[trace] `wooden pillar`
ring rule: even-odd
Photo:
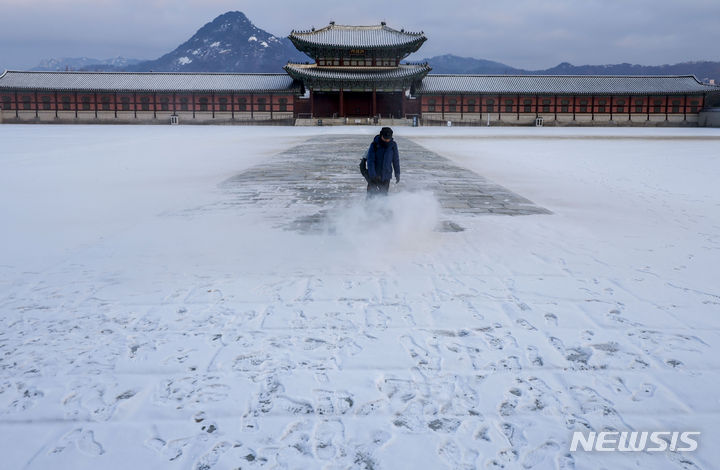
[[[534,102],[536,111],[535,112],[536,116],[536,120],[539,116],[539,99],[538,95],[535,95],[535,100]]]
[[[214,91],[212,92],[211,93],[211,99],[212,117],[214,120],[215,116],[215,95]]]
[[[78,116],[78,94],[76,91],[74,94],[74,101],[75,117],[77,120]]]
[[[342,86],[339,90],[339,117],[344,117],[344,92]]]
[[[609,103],[610,117],[610,121],[612,121],[613,113],[613,94],[612,96],[611,94]]]
[[[137,119],[137,93],[134,92],[133,95],[133,104],[134,118]]]
[[[558,96],[556,95],[554,95],[554,120],[557,121],[557,114],[558,100]]]
[[[666,94],[664,98],[665,114],[665,121],[668,121],[668,110],[669,96],[667,95]]]
[[[647,119],[645,120],[649,121],[650,113],[650,95],[647,95],[647,109],[646,111],[647,115]]]
[[[235,97],[234,92],[231,92],[231,120],[234,120],[234,113],[235,101]]]
[[[404,119],[406,114],[406,100],[405,95],[403,90],[401,93],[401,118]]]
[[[460,108],[461,120],[463,119],[464,113],[464,96],[462,93],[460,96]]]
[[[271,94],[269,95],[270,107],[270,117],[272,121],[275,118],[273,117],[274,101],[275,95]]]
[[[14,105],[16,113],[16,118],[19,118],[18,94],[17,91],[14,91],[14,95],[15,101]]]
[[[173,92],[172,96],[173,104],[173,114],[176,114],[176,109],[177,99],[176,92]]]
[[[687,108],[688,100],[687,95],[684,95],[683,100],[683,113],[684,117],[683,120],[686,121],[687,115]]]
[[[55,118],[58,118],[58,94],[56,90],[54,93],[54,100],[55,114]]]
[[[573,121],[577,120],[576,119],[576,115],[577,99],[577,95],[573,95],[572,106],[573,104]]]
[[[314,92],[311,88],[310,93],[310,110],[311,120],[314,116]]]
[[[372,96],[372,113],[373,117],[377,116],[377,96],[376,89],[377,88],[373,87]]]
[[[34,91],[35,107],[36,114],[36,118],[39,118],[39,112],[38,107],[39,109],[38,95],[37,91]]]
[[[155,120],[157,117],[157,93],[155,92],[153,92],[153,113]]]
[[[592,95],[591,98],[591,120],[594,121],[594,113],[595,99],[595,95]]]
[[[93,94],[94,102],[94,109],[95,119],[98,119],[98,94],[96,93]]]
[[[193,114],[193,118],[194,120],[196,116],[195,107],[195,91],[191,92],[191,105]]]
[[[444,120],[445,104],[445,94],[442,94],[441,97],[441,119]]]
[[[628,96],[628,118],[631,122],[632,106],[632,97],[630,96]]]
[[[517,95],[516,98],[516,107],[517,105],[516,111],[517,115],[516,120],[519,121],[520,119],[520,95]]]
[[[254,95],[252,92],[250,95],[250,106],[251,116],[251,120],[254,120]]]
[[[113,97],[114,116],[116,119],[117,117],[117,92],[114,92]]]

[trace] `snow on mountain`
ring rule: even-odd
[[[234,11],[219,16],[199,29],[190,39],[171,52],[155,60],[144,62],[128,69],[135,71],[222,72],[282,72],[282,67],[289,60],[307,60],[306,56],[296,50],[289,40],[285,38],[279,39],[275,36],[255,26],[242,12]]]

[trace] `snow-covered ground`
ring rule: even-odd
[[[312,144],[327,149],[322,162],[373,136],[377,128],[65,126],[0,125],[0,468],[59,469],[446,468],[713,469],[720,458],[715,441],[720,432],[720,157],[720,131],[711,129],[397,128],[404,178],[382,208],[366,202],[355,156],[345,157],[351,190],[337,191],[336,174],[304,169],[304,181],[293,180],[293,157]],[[572,431],[701,431],[697,452],[568,452]],[[443,196],[477,182],[472,172],[532,203],[533,215],[477,214],[460,200],[452,208]],[[432,167],[402,150],[419,146],[437,155]]]

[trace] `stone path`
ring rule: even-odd
[[[370,136],[338,135],[311,139],[276,156],[266,163],[247,170],[226,181],[221,187],[235,196],[224,204],[232,206],[251,206],[265,211],[269,208],[288,209],[277,212],[278,225],[302,231],[312,230],[324,221],[328,210],[341,201],[364,198],[366,185],[358,169],[358,162],[369,146]],[[449,160],[405,138],[397,138],[401,157],[401,181],[400,185],[391,184],[391,192],[429,190],[434,193],[446,215],[460,214],[467,215],[499,214],[512,215],[550,214],[550,212],[515,193],[453,163]],[[295,215],[295,219],[287,221],[288,211]],[[445,227],[452,227],[452,223],[446,223]]]

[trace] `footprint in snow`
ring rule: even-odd
[[[517,356],[509,356],[505,358],[498,361],[497,365],[493,365],[491,366],[494,370],[507,372],[518,371],[522,369],[519,360]]]
[[[193,470],[210,470],[215,466],[222,455],[234,446],[226,440],[215,445],[207,452],[198,459],[193,466]]]
[[[649,383],[643,383],[639,389],[635,391],[632,395],[632,401],[641,401],[645,399],[653,397],[657,387],[653,384]]]
[[[440,367],[438,358],[431,356],[428,350],[418,345],[416,341],[410,335],[403,335],[399,341],[406,350],[412,359],[416,360],[419,368],[424,369],[429,369],[438,370]]]
[[[540,367],[544,366],[544,362],[538,351],[538,348],[534,346],[528,346],[526,349],[526,356],[528,360],[533,366]]]
[[[468,459],[463,459],[462,451],[455,440],[448,440],[442,443],[441,443],[437,450],[438,455],[445,461],[449,468],[453,470],[470,469],[475,468],[472,456]],[[477,453],[475,453],[475,457],[477,457]]]
[[[537,328],[535,327],[529,322],[525,319],[521,318],[517,320],[516,319],[516,324],[530,331],[537,331]]]
[[[571,367],[574,369],[585,370],[588,368],[588,362],[593,354],[592,349],[580,347],[567,348],[566,352],[565,359],[573,364]]]
[[[498,429],[501,433],[506,439],[508,443],[511,447],[516,449],[522,447],[526,445],[527,441],[524,436],[522,430],[518,429],[512,424],[508,422],[497,422],[496,424]]]
[[[339,443],[345,442],[345,431],[343,423],[339,420],[322,420],[316,425],[312,440],[312,446],[315,452],[316,457],[322,460],[331,460],[340,454]]]
[[[665,454],[669,460],[673,462],[676,466],[676,468],[683,470],[702,470],[703,468],[694,462],[691,457],[682,454],[688,454],[685,452],[680,453],[670,452],[666,452]]]
[[[552,313],[546,313],[544,316],[545,320],[548,325],[554,326],[558,327],[558,319],[556,315]]]
[[[553,456],[560,450],[560,446],[556,442],[549,440],[529,452],[523,457],[522,464],[523,468],[527,469],[536,468],[547,468],[549,463],[553,461]]]
[[[69,386],[73,389],[62,401],[66,417],[76,420],[106,421],[110,419],[114,413],[117,405],[119,401],[132,397],[135,393],[132,391],[127,391],[115,396],[108,392],[107,388],[100,384],[93,384],[83,381],[79,383],[73,383]]]
[[[308,415],[314,413],[314,408],[310,402],[281,395],[276,398],[275,402],[279,409],[291,415]]]
[[[375,306],[371,306],[366,309],[365,322],[366,326],[372,328],[387,329],[390,322],[390,317],[382,311],[381,307]]]
[[[568,389],[573,398],[580,406],[580,413],[585,421],[595,418],[602,421],[603,426],[618,428],[629,428],[615,408],[613,403],[609,400],[605,398],[592,388],[585,386],[570,386]]]
[[[405,409],[400,413],[396,413],[391,423],[397,428],[412,433],[424,433],[427,429],[425,421],[422,419],[423,413],[423,408],[421,404],[415,401],[409,403]]]
[[[287,426],[280,439],[281,442],[285,443],[288,447],[293,449],[302,455],[307,457],[314,458],[313,453],[311,437],[312,431],[312,425],[310,421],[306,420],[302,421],[294,422]]]
[[[0,384],[0,395],[6,394],[3,401],[10,403],[5,410],[0,411],[2,414],[18,412],[24,411],[34,406],[44,395],[42,391],[33,386],[29,386],[22,382],[13,383],[9,382]]]
[[[343,392],[323,390],[316,390],[318,397],[316,401],[315,412],[319,415],[341,415],[346,413],[354,406],[354,400],[351,393]]]
[[[556,457],[556,466],[557,470],[575,470],[575,463],[573,455],[570,453],[565,453],[559,452]]]
[[[60,440],[57,446],[51,450],[51,454],[59,453],[65,450],[70,445],[74,444],[79,451],[86,455],[95,457],[104,454],[104,449],[102,445],[95,440],[93,431],[81,428],[77,428],[64,435]]]

